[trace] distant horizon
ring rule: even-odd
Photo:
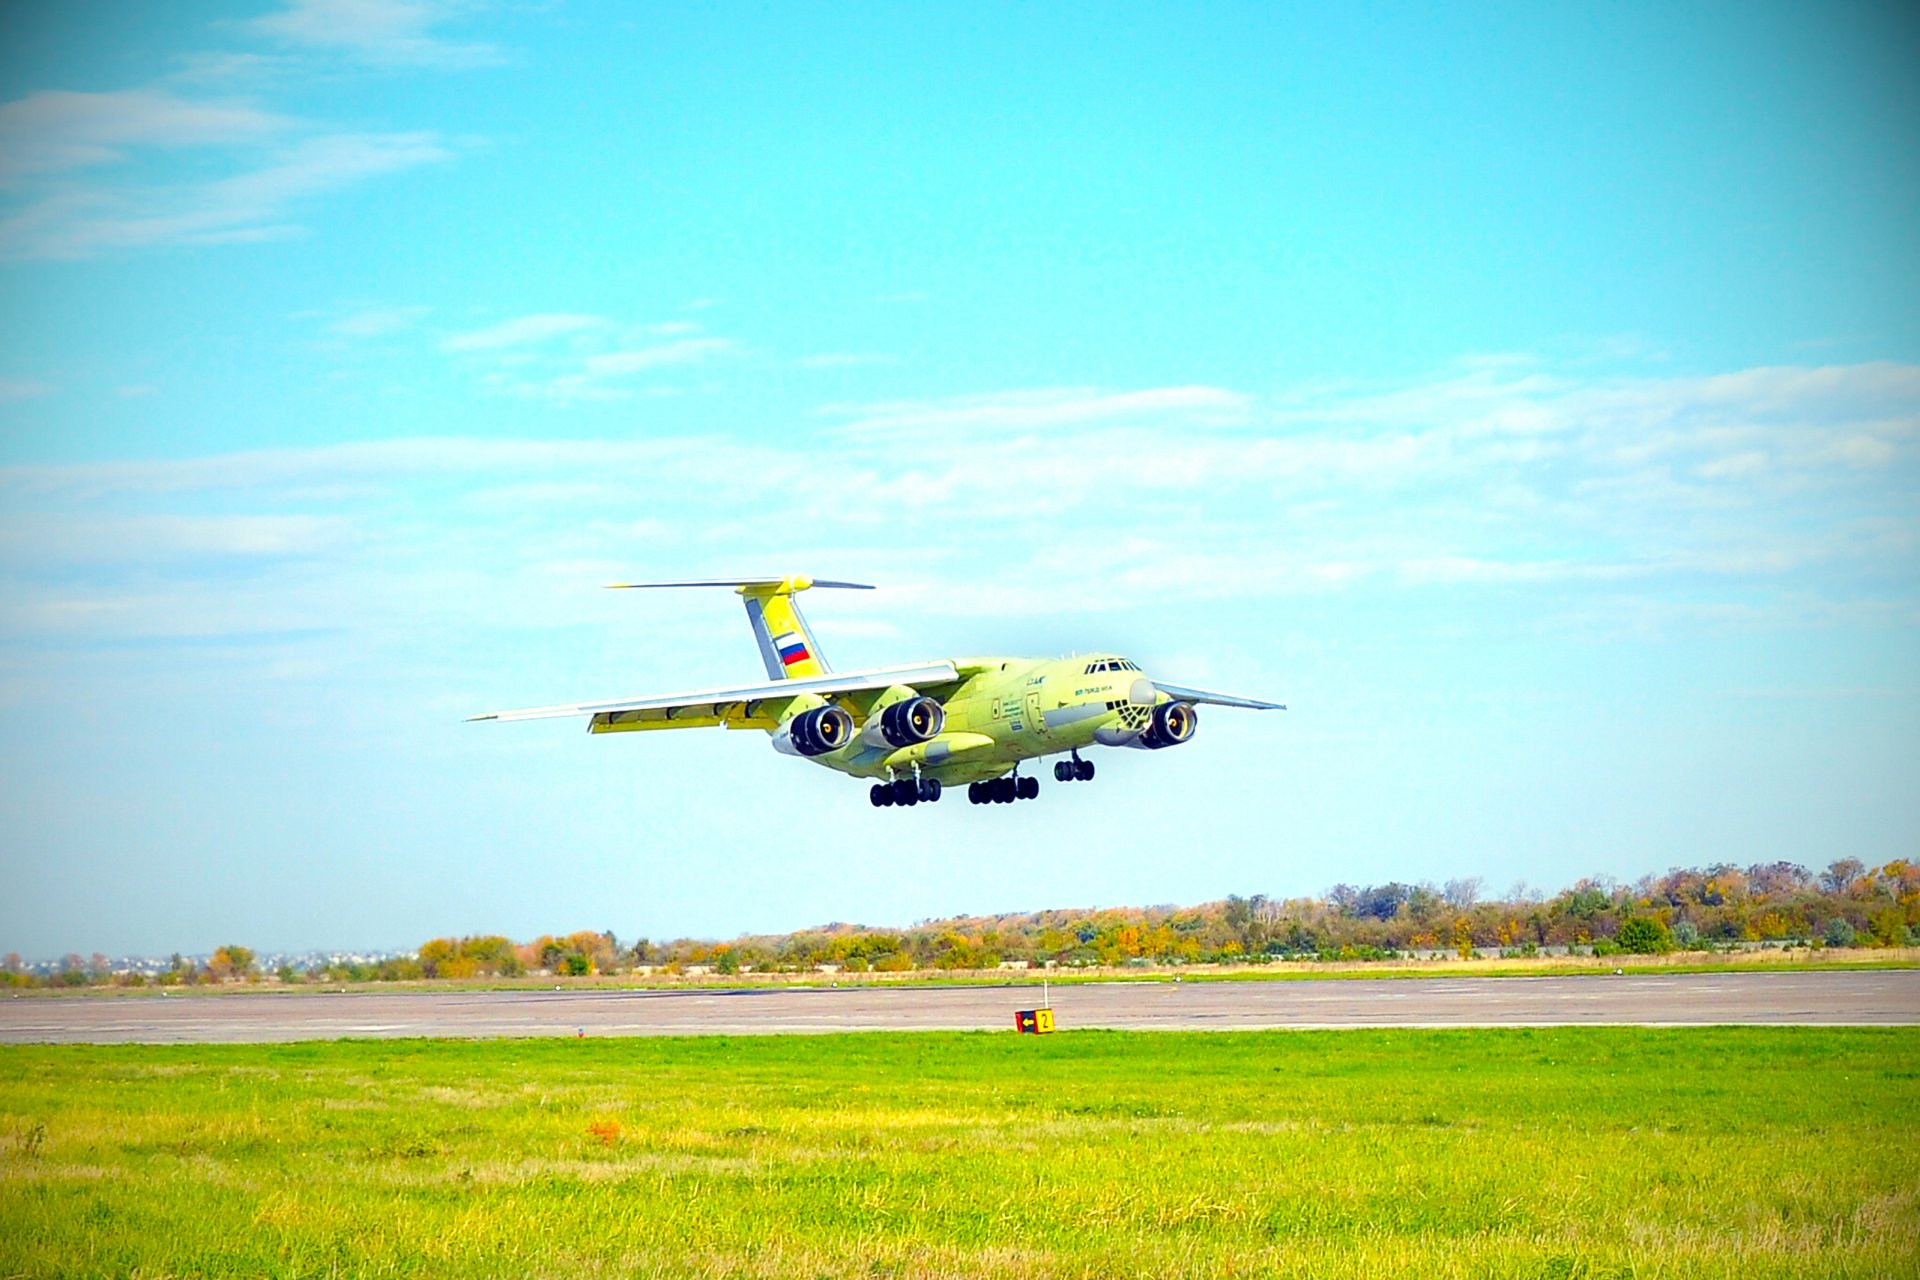
[[[1365,890],[1395,886],[1443,891],[1441,882],[1391,879],[1363,886],[1337,882],[1318,893],[1270,894],[1257,890],[1247,894],[1229,893],[1192,902],[1146,902],[1009,908],[1005,910],[920,917],[902,924],[836,919],[783,929],[744,931],[732,934],[612,932],[625,946],[644,939],[657,944],[694,943],[723,945],[744,939],[791,936],[844,929],[902,933],[951,922],[1055,914],[1200,910],[1238,898],[1249,900],[1263,898],[1278,903],[1304,900],[1325,903],[1340,889]],[[229,938],[194,951],[176,947],[152,951],[110,953],[99,948],[64,948],[57,952],[29,955],[0,941],[0,954],[17,953],[28,966],[56,965],[67,956],[102,954],[113,960],[160,960],[176,955],[186,959],[204,959],[223,946],[243,944],[263,958],[331,955],[398,956],[415,954],[424,943],[440,938],[505,937],[520,945],[542,936],[563,937],[578,931],[606,932],[603,928],[583,924],[572,928],[549,928],[519,936],[508,932],[475,928],[436,933],[407,944],[387,946],[328,945],[302,946],[259,944],[243,938]],[[1588,883],[1609,890],[1634,887],[1646,881],[1686,872],[1710,873],[1713,864],[1698,866],[1676,866],[1627,878],[1602,873],[1578,877],[1564,885],[1550,886],[1517,883],[1502,890],[1491,890],[1477,877],[1457,877],[1449,883],[1476,882],[1475,893],[1481,904],[1541,903]],[[1855,859],[1864,874],[1916,860],[1902,857],[1870,862]],[[1825,868],[1786,861],[1815,878],[1844,864],[1838,861]],[[1774,863],[1751,863],[1733,867],[1743,874]],[[1524,889],[1526,897],[1508,896]]]

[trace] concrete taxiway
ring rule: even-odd
[[[239,1043],[351,1038],[689,1035],[811,1033],[850,1031],[1012,1029],[1015,1010],[1040,1004],[1040,985],[1015,986],[686,989],[661,990],[260,992],[239,994],[27,995],[0,1001],[0,1043]],[[1361,1027],[1499,1027],[1582,1025],[1920,1025],[1920,970],[1882,970],[1548,977],[1088,983],[1051,987],[1051,1004],[1061,1029],[1238,1030]]]

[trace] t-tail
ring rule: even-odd
[[[692,587],[730,587],[741,596],[770,680],[828,675],[831,670],[794,598],[797,593],[813,587],[872,590],[872,585],[789,576],[781,577],[612,584],[613,589],[642,589]]]

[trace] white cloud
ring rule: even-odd
[[[280,238],[301,233],[298,224],[288,221],[304,203],[378,176],[451,159],[453,152],[433,133],[339,134],[312,137],[279,147],[253,168],[219,180],[171,187],[117,186],[107,182],[50,191],[29,202],[19,213],[0,221],[0,256],[67,259],[90,257],[105,252],[163,245],[228,243]]]
[[[365,309],[339,319],[328,326],[329,332],[348,338],[372,338],[413,329],[431,310],[425,306],[407,306]]]
[[[867,366],[892,363],[895,357],[874,353],[846,352],[830,352],[802,357],[795,363],[804,368],[835,368]]]
[[[78,561],[122,565],[169,559],[219,557],[260,558],[312,555],[336,545],[347,529],[347,523],[339,518],[296,515],[197,516],[187,515],[135,516],[42,514],[0,517],[0,561],[38,566]]]
[[[291,122],[245,103],[230,101],[194,101],[151,89],[96,93],[45,91],[0,106],[0,183],[15,185],[24,176],[121,162],[134,147],[182,148],[257,142],[287,130]]]
[[[596,328],[607,323],[604,318],[592,315],[565,313],[543,313],[523,316],[482,329],[453,335],[441,343],[442,350],[452,352],[495,351],[544,343],[555,338]]]
[[[337,570],[402,575],[390,594],[446,591],[434,576],[448,564],[468,564],[497,591],[513,565],[618,563],[620,572],[691,572],[687,558],[720,571],[747,559],[879,574],[909,584],[891,597],[926,612],[1043,617],[1157,596],[1180,600],[1418,591],[1428,603],[1478,591],[1581,602],[1632,585],[1643,596],[1698,596],[1701,582],[1844,593],[1849,582],[1917,581],[1920,517],[1911,504],[1920,398],[1900,399],[1902,381],[1872,371],[1802,381],[1785,401],[1771,380],[1764,424],[1740,401],[1697,422],[1697,380],[1627,383],[1518,376],[1465,393],[1454,376],[1396,391],[1377,420],[1356,411],[1377,393],[1318,389],[1275,408],[1217,387],[1015,392],[867,409],[858,422],[893,421],[894,429],[774,433],[775,445],[725,437],[559,440],[415,439],[182,460],[0,468],[0,508],[60,514],[116,532],[95,544],[107,564],[115,542],[189,545],[181,528],[150,537],[126,522],[160,510],[190,517],[241,500],[261,516],[315,516],[345,522],[328,528],[216,526],[229,536],[333,537],[320,569],[344,546],[366,561]],[[1000,427],[989,448],[927,447],[955,422]],[[581,395],[608,390],[575,354],[566,381]],[[720,481],[740,476],[780,476],[742,503]],[[614,379],[662,364],[657,348],[642,359],[594,366]],[[1484,426],[1516,415],[1549,424],[1519,436]],[[648,494],[648,526],[634,527],[633,494]],[[1848,425],[1849,414],[1877,424],[1867,433]],[[426,510],[402,526],[394,514]]]
[[[368,64],[392,67],[411,66],[453,69],[498,64],[502,59],[499,49],[484,42],[452,40],[437,34],[434,29],[459,17],[466,6],[422,0],[290,0],[282,10],[250,22],[251,30],[291,45],[341,54]]]
[[[587,377],[598,379],[616,378],[658,367],[693,363],[728,353],[737,345],[728,339],[714,338],[691,339],[639,349],[617,351],[590,357],[583,363]]]
[[[188,56],[184,71],[157,85],[102,92],[39,91],[0,107],[0,258],[75,259],[158,246],[259,242],[299,236],[305,205],[377,176],[444,161],[479,139],[448,143],[437,132],[343,132],[269,111],[247,98],[183,95],[189,86],[250,82],[269,89],[311,60],[239,52]],[[415,0],[295,0],[283,10],[246,24],[248,29],[309,50],[323,49],[365,62],[393,65],[472,65],[499,60],[492,46],[446,40],[435,30],[460,14],[462,6]],[[212,157],[192,170],[224,175],[155,183],[143,175],[164,167],[133,162],[186,148]]]
[[[1208,386],[1183,386],[1115,393],[1082,388],[1058,388],[957,398],[938,401],[830,407],[830,411],[853,415],[845,430],[850,435],[912,431],[942,432],[957,429],[1017,430],[1074,426],[1176,414],[1189,421],[1244,422],[1250,399],[1239,393]]]
[[[0,403],[39,398],[54,394],[57,388],[51,384],[40,380],[22,379],[0,379]]]

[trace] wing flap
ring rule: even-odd
[[[729,729],[773,729],[779,724],[773,710],[780,703],[769,701],[736,701],[692,704],[679,707],[596,712],[589,721],[589,732],[597,734],[601,733],[723,726]]]

